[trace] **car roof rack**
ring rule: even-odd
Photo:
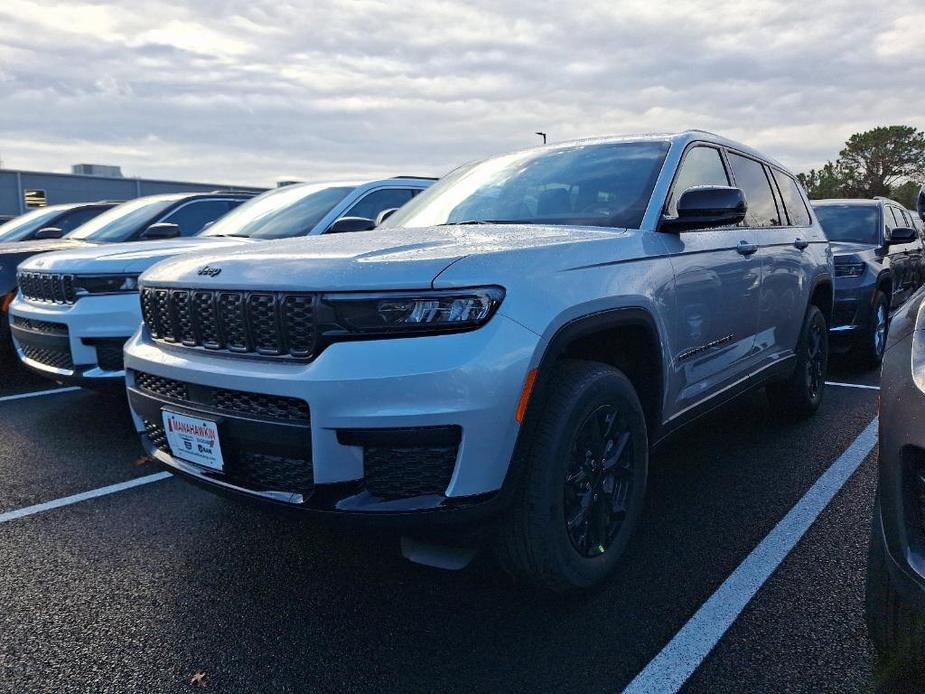
[[[230,194],[249,195],[254,196],[258,194],[254,191],[234,189],[216,189],[218,190],[206,191],[199,191],[193,194],[202,194],[206,195],[221,194]]]
[[[440,179],[438,177],[428,176],[401,175],[391,177],[393,180],[398,179],[410,179],[431,180],[435,181]]]

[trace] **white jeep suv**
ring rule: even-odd
[[[17,354],[27,367],[54,380],[95,388],[124,387],[123,345],[142,322],[136,281],[140,273],[163,259],[198,250],[215,250],[230,246],[251,245],[257,241],[373,228],[376,218],[404,204],[433,183],[433,179],[401,177],[374,181],[344,181],[296,184],[270,190],[235,208],[194,237],[94,246],[45,254],[28,259],[18,266],[20,291],[10,307],[11,326]],[[71,292],[55,292],[55,287],[66,282]]]
[[[823,395],[833,271],[830,247],[792,173],[752,149],[709,133],[695,132],[562,143],[492,158],[457,169],[368,234],[195,254],[163,262],[140,277],[144,325],[126,345],[127,396],[146,450],[167,468],[200,485],[310,514],[406,527],[402,550],[415,560],[448,566],[464,564],[479,533],[486,533],[506,569],[556,591],[588,587],[612,572],[639,516],[646,485],[649,448],[679,427],[749,387],[765,385],[778,410],[797,417],[815,412]],[[447,533],[455,546],[439,546],[435,536]]]

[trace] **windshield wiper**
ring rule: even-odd
[[[247,238],[251,238],[247,235],[241,234],[213,234],[211,235],[207,235],[215,238],[222,237],[228,237]]]
[[[471,220],[467,220],[441,223],[435,226],[475,225],[508,224],[520,224],[529,223],[522,220],[482,220],[475,219]]]

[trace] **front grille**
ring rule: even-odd
[[[51,335],[68,336],[68,327],[63,324],[26,318],[18,316],[13,316],[13,324],[25,330]]]
[[[304,400],[294,398],[203,386],[157,376],[143,372],[135,372],[135,383],[139,390],[195,406],[204,406],[220,411],[243,416],[257,416],[269,419],[303,423],[310,423],[310,413],[308,405]]]
[[[22,272],[17,275],[17,283],[23,297],[30,301],[61,304],[73,304],[76,300],[73,275],[65,274],[30,272]]]
[[[43,348],[25,344],[21,348],[24,356],[29,359],[44,365],[54,368],[68,370],[73,370],[73,362],[69,350],[65,349]]]
[[[236,449],[223,451],[225,466],[222,472],[222,479],[236,486],[255,491],[268,491],[291,492],[307,495],[313,491],[314,486],[312,462],[310,458],[303,459],[269,455],[253,451]],[[170,453],[165,432],[161,424],[144,420],[145,434],[154,447],[166,453]]]
[[[141,304],[144,321],[154,339],[185,346],[233,353],[308,359],[313,356],[317,339],[315,320],[317,295],[270,292],[250,292],[233,290],[174,289],[145,287],[141,291]]]
[[[400,448],[368,447],[364,449],[364,475],[367,488],[373,495],[385,499],[394,499],[425,495],[440,495],[445,494],[453,473],[457,456],[457,446],[442,447]]]
[[[123,354],[125,339],[119,338],[114,339],[108,339],[95,342],[95,346],[97,354],[97,361],[100,368],[106,371],[120,371],[124,370],[124,359]]]

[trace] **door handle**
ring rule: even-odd
[[[796,238],[793,243],[794,246],[801,251],[807,248],[809,244],[809,242],[800,238]]]
[[[753,254],[758,251],[758,245],[747,242],[743,240],[739,242],[735,250],[740,254],[744,256],[749,256]]]

